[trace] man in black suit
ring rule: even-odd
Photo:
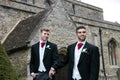
[[[67,53],[64,59],[59,61],[57,65],[53,67],[55,70],[64,66],[68,63],[68,80],[98,80],[99,72],[100,61],[99,58],[100,60],[99,55],[99,51],[98,47],[95,46],[91,44],[86,41],[86,28],[83,26],[79,26],[81,27],[77,27],[76,30],[76,36],[78,37],[78,41],[74,43],[73,44],[68,46],[67,51]],[[55,73],[50,73],[50,75],[52,75]]]
[[[58,54],[57,45],[48,41],[49,35],[49,30],[47,29],[41,29],[40,34],[40,41],[37,43],[33,45],[32,45],[31,49],[31,53],[30,66],[30,73],[33,78],[33,80],[44,80],[42,79],[48,80],[44,78],[51,77],[52,79],[50,80],[55,80],[55,76],[49,76],[49,72],[53,72],[54,71],[51,67],[55,65],[58,58]],[[45,75],[47,74],[48,76]]]

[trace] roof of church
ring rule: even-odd
[[[6,51],[11,52],[17,50],[24,49],[22,48],[27,48],[27,43],[30,36],[33,31],[39,22],[43,19],[46,12],[47,11],[44,11],[40,12],[37,14],[26,19],[19,22],[19,23],[12,32],[8,35],[3,44],[3,48],[4,47]]]

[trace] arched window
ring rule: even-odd
[[[116,54],[116,42],[114,38],[112,38],[108,43],[108,47],[109,57],[109,61],[110,65],[117,65]]]

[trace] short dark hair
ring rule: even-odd
[[[51,30],[44,28],[43,28],[39,31],[43,32],[41,31],[45,31],[49,32]]]
[[[76,28],[76,32],[77,34],[77,30],[82,29],[87,29],[83,26],[80,26]]]

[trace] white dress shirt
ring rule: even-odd
[[[42,41],[40,41],[39,48],[39,61],[40,59],[39,63],[40,61],[39,65],[40,63],[38,70],[38,71],[43,72],[47,71],[46,70],[43,62],[44,54],[46,43],[46,41],[44,47],[42,49],[41,44]]]
[[[75,48],[74,57],[74,63],[73,74],[72,78],[75,79],[80,80],[78,79],[82,79],[82,78],[78,70],[78,63],[80,58],[81,52],[83,48],[86,41],[83,41],[85,42],[81,42],[84,44],[82,46],[78,51],[78,43],[81,43],[79,42],[78,41]]]

